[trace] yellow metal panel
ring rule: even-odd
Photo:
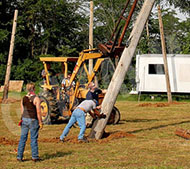
[[[94,66],[92,74],[89,76],[88,83],[90,83],[93,79],[95,75],[95,74],[99,68],[101,64],[104,60],[103,58],[101,59],[102,58],[98,59],[97,60],[95,66]]]
[[[79,83],[77,80],[76,86],[74,92],[73,90],[74,94],[73,92],[71,96],[70,94],[70,100],[69,107],[69,111],[71,111],[73,107],[74,101],[76,97],[78,91]]]
[[[84,62],[83,66],[85,71],[87,75],[88,80],[89,82],[89,75],[90,77],[86,64]]]
[[[102,55],[102,53],[83,53],[83,59],[82,57],[83,62],[84,60],[93,59],[100,58]]]
[[[54,87],[58,87],[58,85],[41,85],[42,88],[46,88],[50,90]]]
[[[76,61],[79,59],[76,57],[40,57],[40,61],[51,62],[63,62],[72,61]]]
[[[86,95],[88,91],[88,89],[83,88],[79,88],[79,91],[77,96],[75,97],[80,98],[86,99]]]
[[[68,64],[66,62],[64,63],[65,67],[64,77],[67,78],[68,76]]]
[[[43,63],[44,64],[44,68],[46,75],[46,82],[49,87],[50,84],[49,79],[49,75],[47,67],[47,65],[44,61]]]

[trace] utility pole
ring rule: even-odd
[[[13,56],[14,43],[15,37],[16,28],[17,22],[18,10],[15,10],[13,22],[13,25],[11,39],[9,53],[7,65],[7,67],[5,79],[4,86],[3,97],[2,102],[5,103],[8,97],[8,93],[9,85],[10,78],[11,68]]]
[[[150,39],[149,26],[148,19],[146,23],[147,39],[147,43],[148,49],[148,53],[150,53],[149,49],[150,45],[149,47],[150,43]]]
[[[171,103],[172,101],[171,89],[170,84],[169,76],[168,67],[167,59],[166,48],[164,34],[163,24],[162,19],[160,5],[158,5],[158,12],[159,24],[160,28],[161,40],[162,50],[164,65],[165,74],[167,89],[168,102]]]
[[[116,99],[129,67],[131,63],[132,58],[134,54],[139,41],[144,28],[151,11],[154,4],[155,0],[145,0],[145,1],[141,10],[139,16],[138,16],[132,31],[128,40],[129,42],[129,46],[125,48],[122,54],[111,81],[103,101],[102,104],[102,108],[101,113],[107,114],[105,119],[102,118],[97,120],[94,124],[91,130],[89,137],[97,139],[101,139],[108,120],[110,116],[111,112],[116,101]]]
[[[90,16],[89,31],[89,49],[93,49],[93,0],[91,0],[90,3]],[[89,74],[91,74],[93,69],[93,59],[89,59]]]

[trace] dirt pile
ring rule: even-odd
[[[179,104],[186,104],[181,102],[180,103],[178,102],[173,102],[171,103],[146,103],[140,104],[137,106],[142,107],[167,107],[174,104],[174,105]]]
[[[18,143],[19,142],[15,140],[11,140],[4,137],[0,137],[0,144],[3,145],[17,145]]]
[[[120,132],[108,133],[105,132],[102,139],[98,140],[86,138],[90,141],[88,142],[91,142],[106,143],[111,141],[117,139],[128,137],[135,137],[135,135],[128,133],[124,132]],[[54,137],[56,138],[49,138],[39,139],[39,142],[50,143],[58,143],[60,142],[59,137]],[[80,144],[78,141],[78,140],[77,136],[72,136],[74,137],[65,137],[67,138],[63,141],[67,143]]]
[[[155,104],[151,103],[142,103],[144,104],[139,104],[139,107],[165,107],[169,106],[169,103],[153,103]]]
[[[102,139],[98,140],[96,140],[100,143],[104,143],[109,142],[113,140],[127,137],[130,138],[128,137],[132,138],[130,137],[137,137],[135,135],[125,132],[123,132],[119,131],[121,132],[107,133],[105,132]]]
[[[135,137],[135,135],[128,133],[124,132],[120,132],[108,133],[105,132],[102,139],[99,140],[91,139],[86,138],[90,141],[88,142],[91,142],[106,143],[111,141],[117,139],[128,137]],[[0,137],[0,145],[18,145],[18,140],[11,140],[4,137]],[[61,143],[60,139],[58,138],[60,137],[56,137],[54,138],[43,138],[39,139],[39,142],[48,143]],[[73,136],[71,137],[67,137],[65,140],[66,143],[81,144],[78,141],[78,140],[77,136]]]

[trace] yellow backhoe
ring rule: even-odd
[[[40,86],[44,89],[39,95],[41,101],[41,105],[42,119],[44,124],[50,124],[60,119],[67,121],[70,117],[72,112],[77,105],[86,98],[86,95],[88,91],[88,85],[94,78],[96,73],[99,69],[102,62],[108,58],[102,58],[103,54],[97,49],[93,49],[91,50],[85,50],[81,52],[78,58],[74,57],[41,57],[39,61],[42,61],[44,66],[45,78],[44,83]],[[60,83],[52,83],[54,77],[50,74],[51,70],[48,70],[48,65],[52,63],[61,63],[61,68],[64,82],[64,86]],[[108,124],[117,124],[120,119],[120,113],[118,109],[114,106]],[[76,78],[78,73],[82,68],[85,72],[86,76],[82,78],[86,78],[87,82],[82,84],[78,78]],[[91,59],[96,60],[93,70],[92,74],[89,74],[87,67],[87,62]],[[72,74],[68,76],[68,66],[71,63],[75,64]],[[100,105],[104,97],[104,94],[99,94],[99,103]]]

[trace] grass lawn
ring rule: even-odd
[[[123,100],[117,101],[116,106],[121,111],[121,122],[117,125],[108,125],[105,131],[110,135],[100,140],[92,140],[88,143],[80,143],[76,142],[79,131],[79,127],[72,128],[67,138],[65,143],[59,142],[58,136],[59,137],[66,124],[52,125],[44,126],[39,135],[39,152],[42,162],[34,163],[31,159],[30,139],[28,139],[24,155],[25,160],[22,164],[16,161],[16,152],[19,139],[20,129],[18,125],[18,122],[20,118],[20,102],[16,101],[8,104],[0,104],[1,107],[0,112],[0,168],[27,168],[25,169],[40,168],[48,169],[55,168],[104,168],[126,168],[159,169],[173,169],[175,168],[186,169],[190,168],[190,152],[190,141],[175,135],[175,130],[181,128],[186,129],[190,129],[190,102],[175,102],[169,105],[167,102],[147,102],[127,101]],[[89,134],[91,129],[86,129],[86,136]],[[19,101],[20,96],[16,96]]]

